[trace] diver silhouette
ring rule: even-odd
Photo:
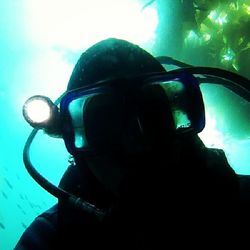
[[[186,246],[196,244],[198,239],[206,244],[222,239],[228,239],[239,230],[242,220],[248,221],[245,211],[249,209],[250,185],[249,177],[237,175],[228,162],[223,150],[207,148],[198,136],[205,126],[205,116],[204,105],[198,81],[194,74],[213,75],[212,69],[193,69],[188,67],[168,72],[157,59],[140,47],[127,41],[113,38],[109,38],[96,43],[83,53],[74,68],[66,91],[59,101],[59,108],[54,104],[54,117],[47,127],[42,126],[48,134],[62,137],[68,151],[74,159],[64,174],[58,187],[52,186],[43,179],[36,176],[36,180],[50,192],[58,197],[58,203],[37,217],[25,231],[17,243],[15,250],[76,249],[94,249],[98,247],[113,249],[164,249],[171,246],[180,247],[184,241]],[[227,72],[229,76],[237,78],[236,74]],[[29,159],[25,158],[25,164],[30,166]],[[214,75],[225,73],[222,69]],[[250,82],[244,78],[245,84]]]

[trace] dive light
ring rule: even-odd
[[[58,108],[48,97],[40,95],[36,95],[31,97],[24,103],[23,110],[23,115],[25,119],[33,128],[40,129],[44,129],[49,131],[52,129],[53,131],[57,127],[59,119],[59,112]]]
[[[31,97],[24,103],[23,110],[23,115],[27,122],[34,128],[30,134],[28,138],[24,147],[23,154],[23,159],[25,167],[28,172],[37,183],[54,196],[65,201],[75,208],[82,210],[88,213],[95,218],[101,221],[106,216],[106,212],[85,201],[78,197],[51,183],[38,172],[33,165],[30,159],[30,147],[33,140],[35,136],[39,129],[43,129],[49,134],[53,136],[57,137],[61,135],[61,131],[59,110],[56,104],[59,103],[61,96],[53,103],[47,96],[36,95]]]

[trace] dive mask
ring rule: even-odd
[[[47,120],[49,126],[46,127],[46,122],[34,122],[33,126],[39,128],[43,127],[48,134],[56,134],[63,137],[67,148],[70,153],[98,148],[109,147],[115,148],[119,147],[119,141],[123,140],[125,136],[130,137],[132,133],[142,137],[151,127],[155,132],[159,132],[160,126],[165,123],[165,129],[173,130],[172,132],[180,135],[201,132],[205,125],[205,117],[204,106],[200,89],[199,84],[194,76],[188,73],[174,74],[166,72],[167,73],[161,73],[111,79],[106,80],[81,88],[66,92],[61,98],[57,110],[55,104],[51,104],[51,113],[54,117]]]

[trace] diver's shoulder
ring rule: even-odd
[[[58,214],[58,208],[57,204],[53,205],[53,206],[36,217],[32,222],[26,229],[21,236],[14,249],[15,250],[34,250],[32,249],[41,250],[46,250],[53,249],[54,247],[57,243],[57,234],[58,226],[57,222]]]
[[[42,213],[38,215],[36,219],[43,218],[48,220],[52,222],[51,223],[55,224],[57,223],[58,209],[58,203],[55,204],[48,209],[43,212]]]
[[[250,206],[250,175],[237,174],[238,180],[239,180],[240,192],[241,200],[243,204],[248,206],[249,208]]]
[[[215,148],[205,147],[206,155],[207,155],[207,159],[212,163],[218,163],[216,164],[220,163],[226,165],[230,166],[229,165],[229,164],[224,150],[219,148]]]

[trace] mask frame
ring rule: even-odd
[[[143,106],[142,104],[138,104],[137,99],[145,92],[156,92],[160,90],[167,100],[169,108],[171,109],[171,118],[174,122],[174,133],[181,135],[201,132],[205,125],[205,113],[203,100],[198,81],[195,77],[188,73],[174,74],[167,72],[162,73],[157,73],[127,77],[110,79],[96,83],[92,85],[67,92],[62,98],[60,102],[60,110],[62,126],[61,131],[68,151],[72,154],[76,152],[92,150],[88,145],[83,118],[82,114],[90,102],[95,98],[104,99],[100,96],[110,95],[110,98],[116,99],[118,96],[127,106],[136,105]],[[134,114],[139,124],[135,125],[139,131],[137,133],[143,135],[143,123],[140,118],[140,114]],[[134,104],[128,103],[132,97]],[[105,123],[105,119],[98,123]],[[103,131],[104,134],[111,131]],[[109,139],[114,136],[111,133]],[[137,110],[142,108],[135,107]],[[77,109],[81,110],[79,113]],[[113,130],[116,130],[114,126]]]

